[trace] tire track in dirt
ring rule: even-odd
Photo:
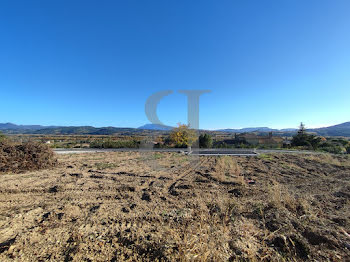
[[[190,163],[183,168],[185,170],[178,175],[178,176],[173,179],[174,182],[170,184],[170,186],[166,187],[169,189],[167,190],[170,195],[176,196],[179,194],[175,189],[176,184],[180,181],[181,181],[186,177],[191,174],[196,172],[196,169],[204,164],[205,160],[204,158],[200,158],[200,162],[199,160],[196,164]]]
[[[162,177],[158,177],[150,175],[138,175],[134,173],[121,171],[121,172],[114,173],[116,172],[102,172],[94,170],[90,170],[87,172],[92,173],[89,178],[106,179],[110,179],[115,180],[113,176],[123,176],[139,178],[149,178],[161,180],[170,180],[170,178]],[[101,176],[96,176],[96,174],[98,174]],[[105,175],[112,175],[110,176],[103,176]]]
[[[195,173],[200,176],[207,179],[208,180],[212,182],[214,182],[221,185],[238,185],[238,183],[230,181],[222,181],[215,178],[208,173],[203,173],[199,171],[196,171]]]

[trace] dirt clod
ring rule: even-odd
[[[144,192],[142,195],[141,199],[146,201],[150,202],[151,200],[150,194],[148,192]]]
[[[57,186],[50,187],[48,191],[50,193],[57,193],[58,191],[58,186],[56,185]]]
[[[15,238],[7,239],[7,240],[0,243],[0,253],[2,253],[10,248],[11,245],[15,242],[16,238],[15,236]]]

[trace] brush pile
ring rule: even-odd
[[[31,142],[21,143],[16,143],[6,140],[2,140],[4,141],[0,141],[0,172],[6,173],[9,172],[17,173],[48,168],[55,166],[57,163],[54,153],[47,145],[38,143]]]

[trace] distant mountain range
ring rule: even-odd
[[[0,123],[0,131],[6,134],[34,134],[57,135],[110,135],[114,134],[127,135],[131,135],[135,133],[140,133],[144,131],[142,129],[130,128],[108,127],[103,127],[99,128],[91,126],[51,126],[29,125],[16,125],[11,123],[7,123],[3,124]]]
[[[232,129],[221,129],[216,131],[220,131],[227,132],[238,133],[255,132],[271,132],[280,131],[277,129],[273,129],[266,127],[253,127],[251,128]]]
[[[350,122],[346,122],[344,123],[327,127],[312,129],[307,129],[308,132],[316,133],[317,135],[326,136],[341,136],[350,137]],[[264,132],[273,132],[280,135],[285,135],[288,133],[294,133],[298,130],[293,128],[279,129],[273,129],[266,127],[256,127],[254,128],[230,129],[226,129],[218,130],[219,131],[236,133],[255,132],[261,133]]]
[[[52,126],[30,125],[18,125],[11,123],[0,123],[0,131],[6,134],[35,134],[58,135],[110,135],[115,134],[124,135],[128,135],[144,133],[163,132],[167,132],[174,127],[154,124],[147,124],[137,128],[106,127],[101,127],[99,128],[91,126]],[[294,134],[297,130],[292,128],[284,129],[273,129],[266,127],[252,127],[254,128],[231,129],[222,129],[209,132],[239,133],[254,132],[262,133],[273,132],[277,135],[281,135],[281,136]],[[346,122],[338,125],[333,126],[306,130],[309,132],[313,132],[319,135],[326,136],[341,136],[350,137],[350,122]]]
[[[328,127],[313,129],[308,130],[308,131],[317,133],[318,135],[327,136],[343,136],[350,137],[350,122],[346,122],[344,123]]]
[[[140,127],[138,127],[138,129],[149,130],[172,130],[174,127],[162,125],[156,124],[146,124]]]
[[[50,126],[32,125],[18,125],[11,123],[0,123],[0,130],[37,130],[45,128],[50,128],[55,126]]]

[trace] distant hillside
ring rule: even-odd
[[[47,128],[55,128],[55,126],[50,126],[32,125],[18,125],[11,123],[0,123],[0,131],[7,134],[23,134],[32,133],[38,130],[44,129]]]
[[[138,128],[105,127],[98,128],[91,126],[52,126],[30,125],[18,125],[10,123],[0,123],[0,131],[6,134],[30,134],[61,135],[114,135],[112,134],[125,135],[142,134],[167,133],[168,131],[173,129],[173,127],[153,124],[147,124]],[[252,127],[254,128],[231,129],[225,129],[210,131],[211,133],[219,132],[234,133],[257,132],[263,134],[269,132],[274,132],[274,135],[281,136],[290,136],[295,135],[296,129],[273,129],[266,127]],[[313,129],[307,129],[307,131],[316,133],[316,134],[324,136],[341,136],[350,137],[350,121],[345,123],[328,127]],[[209,132],[204,130],[200,130],[204,132]]]
[[[161,125],[157,124],[146,124],[142,126],[137,129],[150,130],[161,130],[165,131],[167,130],[171,130],[174,128],[170,126]]]
[[[307,129],[308,132],[313,132],[319,135],[324,136],[339,136],[350,137],[350,122],[346,122],[341,124],[328,127],[313,129]],[[260,133],[269,132],[274,132],[276,136],[277,135],[282,136],[289,136],[293,134],[297,131],[297,129],[289,128],[283,129],[277,130],[279,129],[273,129],[266,127],[256,127],[254,128],[230,129],[225,129],[219,130],[217,131],[228,132],[237,133],[256,132]]]
[[[50,127],[38,126],[38,128],[31,128],[33,129],[25,128],[22,129],[17,126],[18,125],[10,126],[9,125],[4,128],[0,129],[0,131],[6,134],[26,134],[49,135],[122,135],[131,136],[135,134],[142,135],[147,135],[153,133],[161,133],[168,132],[165,130],[154,130],[131,128],[107,127],[103,127],[99,128],[91,126],[72,126]]]
[[[273,129],[266,127],[253,127],[251,128],[234,129],[226,129],[216,130],[219,131],[228,132],[239,133],[256,132],[271,132],[278,131],[277,129]]]
[[[350,122],[346,122],[341,124],[328,127],[313,129],[308,129],[307,131],[315,132],[316,133],[323,136],[341,136],[350,137]]]
[[[34,131],[32,134],[41,134],[54,135],[52,134],[61,135],[111,135],[115,134],[130,135],[141,132],[143,131],[133,128],[126,128],[108,127],[104,127],[98,128],[90,126],[72,126],[68,127],[65,127],[47,128]]]
[[[18,125],[11,123],[0,123],[0,130],[38,130],[44,128],[45,128],[45,126],[37,125]]]
[[[69,127],[65,127],[45,128],[33,131],[32,133],[35,134],[51,134],[49,135],[58,134],[64,134],[68,135],[79,134],[90,134],[95,132],[96,130],[96,128],[91,126],[81,126],[77,127],[73,126],[67,126]]]
[[[286,129],[281,129],[278,131],[285,132],[295,132],[299,129],[293,128],[284,128]]]

